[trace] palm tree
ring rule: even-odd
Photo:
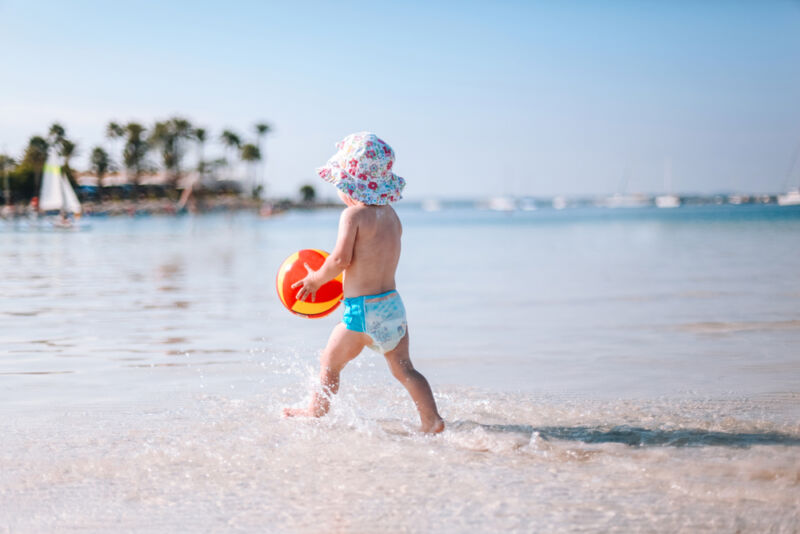
[[[242,146],[240,155],[242,160],[250,164],[250,173],[249,181],[251,185],[251,194],[255,197],[260,196],[260,188],[255,185],[255,181],[253,173],[255,162],[261,161],[261,155],[258,147],[253,144],[249,143]]]
[[[262,139],[265,135],[271,131],[271,126],[267,123],[262,121],[254,125],[256,131],[257,137],[257,145],[262,158],[262,161],[266,159],[265,156],[265,152],[262,147]],[[263,183],[259,185],[264,185]]]
[[[122,126],[115,122],[111,120],[108,124],[106,128],[106,137],[113,139],[120,138],[124,136],[125,130]]]
[[[58,147],[66,138],[65,128],[61,124],[57,123],[53,123],[49,129],[48,140],[51,146]]]
[[[241,138],[234,132],[230,130],[224,130],[221,135],[222,143],[229,147],[234,147],[239,148],[241,145]]]
[[[58,155],[63,157],[63,167],[64,173],[73,185],[76,185],[70,165],[70,159],[76,155],[77,144],[68,139],[63,136],[58,146]]]
[[[106,136],[114,145],[117,140],[124,139],[125,135],[125,129],[121,125],[114,121],[108,123],[106,130]],[[111,158],[109,158],[109,170],[113,166],[113,162]],[[123,158],[120,153],[120,166],[121,168]],[[108,151],[113,152],[114,147],[110,146]]]
[[[144,136],[146,129],[140,124],[135,122],[131,122],[124,126],[126,137],[123,153],[123,158],[124,164],[127,170],[132,170],[134,174],[134,184],[138,194],[142,168],[144,164],[145,157],[150,147]]]
[[[90,161],[92,170],[94,171],[98,178],[98,186],[101,191],[104,186],[103,179],[110,166],[110,160],[107,152],[101,147],[97,146],[92,150]]]
[[[181,170],[180,168],[182,159],[184,153],[183,148],[183,142],[192,139],[195,133],[194,129],[189,121],[180,117],[173,117],[170,121],[173,133],[175,136],[175,174],[174,181],[176,186],[180,178]]]
[[[176,157],[176,140],[170,124],[167,120],[162,122],[156,122],[149,137],[150,144],[155,147],[160,147],[162,160],[165,170],[168,172],[173,170],[175,166]]]
[[[47,141],[40,136],[33,136],[30,139],[23,158],[23,162],[29,164],[34,171],[35,183],[34,195],[38,195],[40,188],[43,168],[47,160],[49,145]]]
[[[48,139],[49,145],[55,148],[58,155],[63,158],[62,166],[65,174],[70,181],[74,184],[74,180],[72,175],[72,171],[69,165],[70,160],[76,153],[77,145],[66,137],[66,132],[64,127],[59,123],[53,123],[49,130]]]
[[[206,141],[206,130],[202,128],[196,128],[194,131],[194,138],[197,142],[198,146],[198,162],[197,169],[199,176],[200,182],[203,182],[206,168],[205,169],[204,154],[204,145]]]
[[[0,173],[2,174],[4,181],[4,199],[6,207],[11,205],[11,195],[8,171],[16,165],[15,161],[10,157],[4,154],[0,154]]]
[[[64,158],[64,166],[69,167],[69,161],[72,157],[76,155],[76,151],[77,147],[76,143],[68,139],[64,138],[61,142],[58,148],[58,154]]]
[[[222,132],[221,136],[221,140],[223,144],[226,148],[226,152],[229,153],[241,148],[242,144],[241,138],[235,133],[231,130],[226,129]],[[233,178],[231,167],[232,167],[232,158],[229,162],[229,179]]]
[[[162,151],[162,158],[164,166],[167,171],[171,171],[171,181],[173,186],[176,186],[180,178],[180,166],[183,155],[183,141],[193,138],[194,130],[188,120],[179,117],[175,117],[165,121],[156,123],[153,129],[149,139],[152,144],[160,146]]]

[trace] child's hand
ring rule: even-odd
[[[311,298],[311,302],[315,302],[315,296],[322,284],[315,279],[316,272],[306,263],[303,263],[308,273],[306,277],[299,281],[292,284],[291,288],[301,287],[296,296],[296,299],[302,301],[306,299],[310,294]]]

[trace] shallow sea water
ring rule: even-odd
[[[274,291],[275,268],[298,247],[332,248],[338,212],[296,213],[267,221],[247,214],[168,218],[91,219],[91,228],[78,232],[43,232],[9,224],[0,228],[0,532],[266,532],[698,532],[795,532],[800,530],[800,300],[800,210],[741,206],[653,210],[544,210],[506,214],[460,209],[431,213],[400,207],[406,230],[398,284],[409,313],[413,360],[431,382],[448,430],[435,437],[417,435],[414,407],[378,355],[367,351],[344,370],[342,388],[329,416],[319,421],[282,420],[281,407],[302,404],[314,382],[317,354],[339,314],[316,321],[298,319],[281,308]]]

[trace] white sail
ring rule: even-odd
[[[57,165],[48,160],[44,167],[44,171],[39,200],[39,209],[42,211],[61,210],[63,202],[60,166]]]
[[[45,211],[62,210],[69,213],[81,213],[81,207],[76,195],[65,176],[62,175],[60,166],[49,160],[44,167],[44,171],[39,200],[39,211]]]
[[[64,197],[64,210],[69,213],[80,214],[81,212],[81,206],[77,197],[66,176],[62,175],[61,179],[62,185],[62,190]]]

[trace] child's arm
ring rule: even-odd
[[[323,285],[336,277],[351,264],[357,232],[356,211],[351,208],[346,208],[342,213],[339,224],[337,242],[333,251],[327,258],[319,270],[315,271],[305,264],[308,273],[305,278],[293,284],[292,288],[300,288],[296,296],[297,300],[305,300],[310,294],[313,303],[317,291]]]

